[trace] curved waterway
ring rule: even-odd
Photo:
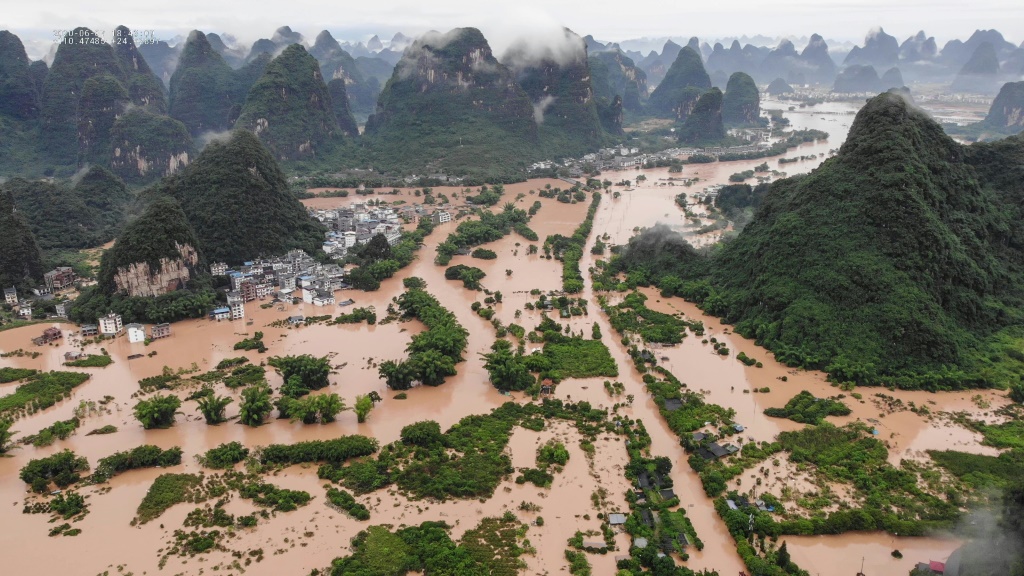
[[[304,305],[246,306],[248,322],[185,321],[172,325],[173,336],[147,345],[128,343],[124,337],[102,343],[115,361],[109,367],[78,369],[94,376],[58,405],[15,422],[22,436],[69,417],[80,401],[113,400],[86,418],[76,435],[47,447],[20,446],[0,461],[0,503],[5,504],[0,542],[7,574],[116,573],[118,565],[137,574],[237,573],[227,552],[215,552],[188,559],[172,557],[161,571],[158,556],[194,505],[177,505],[149,524],[131,527],[136,508],[160,470],[129,471],[106,485],[82,489],[91,505],[78,536],[49,538],[48,516],[21,514],[27,491],[17,472],[30,460],[68,448],[96,463],[99,458],[143,444],[182,447],[186,456],[174,472],[200,472],[194,456],[223,442],[240,441],[249,447],[362,433],[386,443],[396,440],[403,425],[431,418],[447,428],[467,415],[485,413],[511,399],[490,386],[481,356],[495,339],[493,327],[469,308],[485,295],[444,279],[444,267],[433,265],[434,250],[458,224],[439,225],[418,254],[418,259],[373,293],[341,292],[338,299],[353,298],[356,306],[373,306],[381,319],[392,299],[403,292],[402,279],[417,275],[469,331],[469,343],[458,374],[441,387],[411,389],[406,400],[394,400],[376,373],[380,361],[404,357],[409,338],[424,327],[417,321],[381,325],[311,326],[292,329],[268,326],[291,315],[337,315],[350,309]],[[430,519],[447,521],[456,538],[483,518],[511,511],[527,523],[544,516],[544,526],[531,526],[527,534],[537,553],[526,557],[526,574],[549,574],[564,569],[566,541],[576,532],[600,528],[590,495],[601,486],[608,491],[608,512],[626,509],[625,449],[619,436],[601,436],[589,461],[579,448],[576,431],[560,423],[539,432],[516,429],[508,450],[515,466],[532,466],[537,445],[555,437],[565,442],[572,457],[549,490],[503,481],[491,499],[435,503],[410,500],[388,488],[356,499],[371,508],[371,522],[357,522],[325,506],[315,466],[291,467],[268,479],[281,487],[306,490],[316,499],[308,506],[270,519],[253,530],[240,530],[226,544],[232,550],[264,549],[264,561],[245,567],[246,574],[306,574],[349,552],[349,542],[358,531],[371,524],[413,525]],[[330,425],[304,425],[277,419],[255,429],[234,423],[207,426],[191,402],[184,403],[173,428],[145,432],[131,414],[139,379],[161,373],[164,367],[211,370],[224,358],[245,355],[257,364],[267,355],[330,354],[335,368],[329,389],[353,405],[356,395],[376,391],[384,398],[362,425],[347,411]],[[681,345],[658,350],[664,364],[692,389],[706,391],[708,401],[733,408],[748,437],[764,441],[799,424],[763,416],[763,408],[782,405],[800,389],[822,397],[837,393],[820,373],[792,370],[775,362],[770,354],[680,299],[664,299],[648,290],[649,307],[703,319],[708,334],[763,362],[763,368],[748,367],[689,336]],[[589,301],[589,315],[561,321],[586,334],[597,321],[619,369],[619,379],[636,400],[621,412],[643,421],[652,439],[652,454],[672,459],[675,490],[706,548],[691,551],[687,566],[732,575],[744,569],[730,536],[688,464],[678,439],[667,427],[599,306],[588,277],[582,296]],[[779,169],[777,158],[687,166],[681,176],[701,179],[691,188],[669,185],[667,169],[623,171],[602,176],[617,182],[644,174],[647,180],[603,198],[580,266],[585,272],[597,259],[589,251],[597,235],[609,234],[611,243],[626,243],[636,228],[665,223],[684,232],[692,231],[674,198],[680,191],[695,192],[764,162]],[[786,538],[794,560],[813,574],[850,574],[864,556],[868,574],[904,573],[915,561],[943,560],[959,542],[934,538],[895,540],[884,534],[851,534],[826,538]],[[531,328],[539,322],[539,313],[522,310],[531,289],[558,290],[562,263],[527,253],[529,242],[514,233],[486,246],[500,256],[491,262],[459,256],[451,262],[476,266],[488,273],[482,285],[503,292],[503,303],[495,306],[497,319]],[[926,458],[923,450],[946,447],[992,454],[972,432],[904,409],[883,410],[866,388],[863,403],[851,403],[852,415],[832,421],[871,420],[889,446],[893,464],[904,458]],[[830,132],[830,139],[791,150],[784,157],[815,157],[781,166],[789,175],[814,170],[844,140],[856,108],[850,104],[830,103],[786,113],[795,129],[814,128]],[[557,233],[569,236],[584,218],[588,203],[564,204],[529,193],[545,186],[566,187],[561,180],[537,180],[506,186],[505,198],[526,209],[536,200],[543,205],[529,225],[542,238]],[[0,365],[58,371],[65,352],[81,348],[69,337],[55,345],[36,347],[29,341],[47,326],[42,324],[0,332],[0,352],[23,349],[41,356],[0,358]],[[935,394],[884,391],[906,404],[928,405],[932,411],[979,411],[973,393]],[[605,392],[602,378],[564,381],[554,395],[607,408],[617,401]],[[234,352],[234,343],[258,330],[264,332],[269,353]],[[588,556],[596,574],[613,574],[616,553]],[[356,196],[305,200],[307,206],[329,208],[365,200]],[[763,489],[801,485],[784,465]],[[244,515],[254,510],[250,502],[236,499],[228,504],[228,512]],[[418,201],[410,189],[372,199]],[[87,436],[86,432],[108,424],[119,427],[116,434]],[[461,187],[439,187],[435,189],[461,203]],[[995,393],[982,393],[993,409],[1005,400]],[[228,408],[228,417],[238,414],[238,393],[219,389],[237,399]],[[523,501],[540,505],[539,513],[519,510]],[[904,562],[889,557],[893,545],[904,551]],[[628,536],[617,535],[619,550],[629,549]],[[16,384],[0,385],[0,395],[12,393]],[[764,102],[764,108],[788,108],[788,104]],[[281,383],[271,370],[271,385]]]

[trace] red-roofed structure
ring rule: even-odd
[[[929,561],[929,567],[934,573],[939,574],[943,574],[945,571],[945,563],[936,561]]]

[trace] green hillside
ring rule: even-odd
[[[1019,381],[1024,370],[1019,351],[1024,341],[1024,235],[1019,230],[1024,187],[1020,182],[1024,142],[1019,136],[995,144],[964,147],[949,139],[934,121],[896,94],[884,93],[870,100],[857,117],[839,153],[810,174],[773,183],[753,219],[736,238],[711,256],[700,255],[677,239],[671,254],[656,248],[668,240],[639,236],[615,266],[635,271],[668,291],[689,297],[774,352],[786,364],[827,370],[835,380],[931,389],[1000,386]]]
[[[20,215],[14,211],[14,200],[9,192],[0,189],[0,227],[5,233],[5,247],[0,252],[0,289],[14,286],[24,291],[41,280],[43,272],[40,250],[29,226]]]
[[[301,45],[292,44],[270,62],[259,79],[250,89],[235,127],[253,131],[270,151],[280,160],[291,160],[315,156],[339,134],[339,125],[328,89],[322,77],[318,63]]]
[[[537,156],[538,134],[532,104],[509,70],[495,59],[487,42],[478,29],[461,27],[444,34],[426,34],[407,49],[380,95],[376,112],[367,122],[365,136],[379,165],[391,168],[421,168],[427,163],[439,171],[479,178],[484,176],[497,180],[516,178],[528,159]]]
[[[683,120],[689,113],[692,107],[703,93],[712,87],[710,78],[704,67],[701,57],[692,48],[684,47],[680,52],[662,80],[651,94],[648,103],[649,110],[654,114]]]
[[[257,257],[278,255],[297,247],[315,255],[323,241],[323,228],[308,216],[289,188],[284,174],[271,154],[251,132],[236,129],[227,139],[211,142],[191,164],[145,193],[146,198],[166,193],[178,200],[197,236],[200,250],[211,261],[223,261],[233,264]]]

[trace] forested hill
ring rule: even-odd
[[[341,142],[341,129],[330,94],[321,74],[319,64],[301,45],[292,44],[270,62],[259,79],[249,91],[235,127],[253,131],[278,159],[285,160],[314,157],[335,141]],[[350,116],[345,125],[355,124]]]
[[[705,310],[735,324],[736,332],[755,338],[788,364],[827,370],[838,381],[930,388],[981,387],[1019,382],[1024,370],[1019,351],[1024,342],[1024,236],[1020,232],[1022,185],[1012,179],[1024,154],[1024,141],[1019,136],[994,144],[963,147],[946,136],[939,125],[897,94],[885,93],[871,99],[859,113],[840,152],[811,174],[774,182],[753,219],[736,238],[710,257],[677,247],[671,252],[655,249],[651,238],[637,237],[616,264],[616,269],[641,273],[664,289],[699,302]]]
[[[291,192],[281,168],[255,135],[245,130],[236,130],[226,140],[211,142],[193,163],[174,176],[167,178],[144,194],[149,197],[164,193],[178,200],[197,236],[200,250],[211,262],[222,261],[232,264],[256,257],[278,255],[297,247],[313,254],[319,249],[323,240],[323,228],[308,216],[304,208]]]
[[[391,168],[404,169],[430,164],[450,173],[474,175],[500,167],[505,168],[510,178],[522,170],[538,144],[538,131],[531,102],[508,68],[496,60],[484,36],[476,28],[458,28],[443,34],[427,33],[407,49],[380,95],[376,113],[367,121],[365,133],[378,163]]]
[[[0,252],[0,288],[14,287],[24,290],[37,284],[43,273],[40,250],[29,226],[15,209],[13,197],[8,191],[0,190],[0,228],[5,234],[5,247]]]

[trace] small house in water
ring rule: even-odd
[[[69,351],[64,354],[64,361],[65,363],[74,361],[82,358],[86,355],[80,351]]]
[[[613,513],[608,515],[608,520],[609,524],[613,526],[625,524],[627,517],[625,514],[617,513]]]
[[[60,329],[56,327],[52,327],[45,329],[42,335],[32,339],[33,343],[37,345],[44,345],[53,342],[62,338],[62,333]]]
[[[214,309],[210,314],[210,319],[218,321],[224,320],[228,320],[230,317],[230,308],[226,307],[220,307]]]
[[[130,323],[126,327],[128,339],[130,343],[137,343],[144,342],[146,337],[144,328],[141,324],[135,323]]]
[[[85,324],[81,326],[81,335],[83,338],[88,337],[93,337],[98,335],[98,326],[94,324]]]

